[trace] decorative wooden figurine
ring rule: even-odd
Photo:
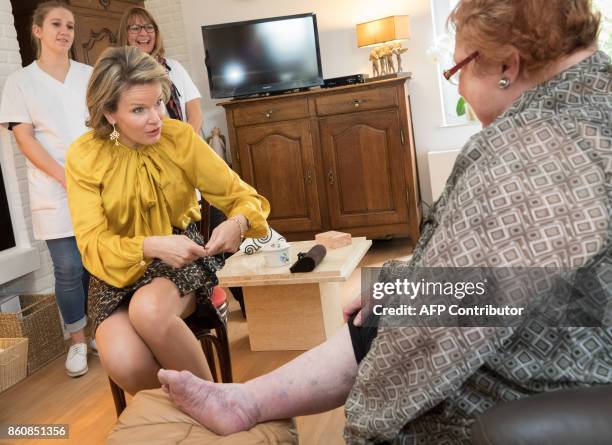
[[[385,45],[384,48],[384,58],[385,58],[387,62],[387,66],[388,74],[392,74],[395,72],[395,68],[393,60],[393,56],[392,47],[389,45]]]
[[[214,127],[211,132],[211,136],[207,140],[207,142],[210,146],[217,154],[220,157],[227,163],[231,166],[231,161],[228,159],[226,147],[226,142],[225,138],[221,133],[219,127]]]
[[[393,45],[392,53],[396,55],[397,65],[397,71],[398,73],[403,72],[402,64],[401,59],[401,54],[402,54],[408,50],[407,48],[402,48],[401,43],[398,42],[394,44]]]
[[[380,74],[380,70],[379,59],[378,54],[376,49],[375,48],[371,50],[370,54],[369,59],[372,63],[372,76],[377,78]]]
[[[384,57],[385,50],[382,46],[375,49],[377,55],[380,62],[380,75],[383,76],[389,73],[388,71],[387,60],[385,56]]]

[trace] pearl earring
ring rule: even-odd
[[[506,89],[508,88],[510,84],[510,80],[508,78],[504,77],[498,81],[498,87],[501,89]]]
[[[110,134],[109,137],[110,141],[114,141],[116,146],[118,145],[118,140],[120,136],[120,133],[116,130],[115,125],[116,124],[112,123],[113,130]]]

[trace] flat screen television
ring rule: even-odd
[[[323,78],[320,57],[316,17],[314,13],[303,14],[213,25],[202,26],[206,65],[211,96],[213,98],[222,98],[282,92],[290,90],[303,89],[323,84]]]

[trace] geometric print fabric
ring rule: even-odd
[[[361,361],[358,376],[345,405],[347,420],[345,435],[346,443],[470,444],[470,428],[475,416],[497,403],[568,387],[612,383],[612,120],[612,70],[609,57],[599,50],[587,59],[525,93],[491,125],[472,137],[461,151],[443,193],[424,222],[421,236],[409,264],[389,261],[382,270],[381,279],[400,279],[419,267],[552,267],[574,270],[576,277],[588,276],[598,290],[597,297],[601,299],[601,328],[550,328],[534,319],[517,328],[469,328],[381,327],[368,355]]]

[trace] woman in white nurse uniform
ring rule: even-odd
[[[12,131],[19,147],[27,159],[27,171],[34,238],[46,241],[53,263],[57,301],[72,342],[66,361],[66,372],[74,377],[87,373],[87,346],[83,329],[87,322],[85,311],[89,275],[82,265],[80,254],[76,244],[66,197],[64,166],[66,152],[71,142],[86,131],[87,110],[85,101],[87,84],[92,70],[90,66],[73,61],[68,57],[74,38],[74,15],[63,2],[51,1],[39,5],[33,15],[32,36],[37,48],[37,60],[7,77],[0,104],[0,122]]]

